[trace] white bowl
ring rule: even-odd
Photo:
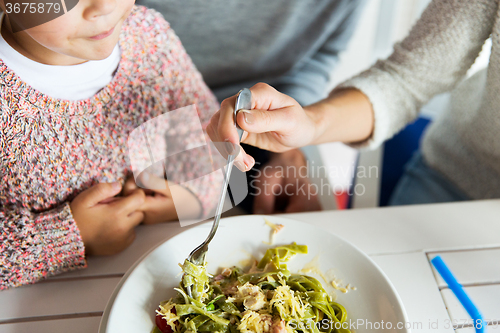
[[[266,217],[270,222],[283,224],[285,228],[277,234],[274,245],[295,243],[308,245],[308,254],[297,256],[287,264],[292,273],[297,272],[319,255],[319,268],[332,278],[331,273],[345,285],[349,283],[357,289],[344,294],[336,291],[337,301],[345,307],[350,321],[350,328],[359,333],[368,332],[410,332],[403,327],[408,321],[404,307],[394,287],[379,267],[366,255],[354,246],[335,235],[305,223],[278,217]],[[168,240],[148,254],[129,270],[120,283],[106,307],[100,326],[100,333],[150,333],[155,323],[155,312],[160,302],[175,295],[173,288],[179,285],[181,269],[178,264],[183,262],[190,252],[204,240],[212,225],[205,223],[182,233]],[[221,267],[239,266],[242,262],[253,256],[260,259],[269,246],[263,243],[269,241],[270,229],[265,223],[263,216],[250,215],[223,219],[207,255],[208,271],[214,273]],[[319,278],[327,291],[331,290],[323,280]]]

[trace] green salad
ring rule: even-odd
[[[208,275],[205,266],[197,266],[186,260],[182,266],[184,274],[176,297],[161,303],[157,311],[155,333],[188,332],[219,332],[240,333],[254,332],[258,333],[327,332],[338,332],[345,333],[350,331],[342,327],[347,318],[346,310],[343,306],[333,301],[317,279],[309,276],[290,273],[285,263],[298,254],[307,254],[307,246],[293,243],[268,249],[262,259],[246,272],[237,267],[225,268],[216,276]]]

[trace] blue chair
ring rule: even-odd
[[[381,182],[379,206],[387,206],[390,198],[399,180],[405,171],[404,168],[415,152],[419,149],[422,135],[426,128],[430,124],[431,120],[427,118],[420,117],[413,123],[408,126],[384,144],[384,149],[382,163]]]

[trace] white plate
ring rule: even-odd
[[[275,244],[288,244],[292,242],[307,245],[309,250],[308,255],[299,255],[287,264],[292,273],[296,272],[318,255],[320,269],[327,274],[332,273],[345,284],[349,283],[357,289],[344,294],[337,292],[337,301],[345,307],[357,333],[370,332],[410,332],[403,327],[408,321],[404,307],[396,291],[387,277],[370,258],[348,242],[321,229],[302,222],[276,217],[267,217],[271,222],[284,224],[285,228],[275,237]],[[100,327],[100,333],[150,333],[154,325],[155,310],[160,302],[175,295],[173,288],[179,285],[181,269],[178,264],[183,262],[190,252],[206,238],[211,227],[210,222],[188,230],[170,239],[152,251],[131,268],[124,277],[106,307]],[[269,241],[270,228],[265,224],[262,216],[250,215],[223,219],[216,235],[212,242],[207,256],[209,272],[215,273],[219,267],[238,265],[252,255],[260,259],[269,246],[262,243]],[[398,329],[398,324],[404,328]]]

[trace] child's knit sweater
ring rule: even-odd
[[[119,42],[122,58],[112,81],[92,98],[80,101],[58,100],[45,95],[27,85],[0,60],[0,171],[0,289],[31,283],[51,275],[85,266],[84,246],[68,203],[82,191],[100,182],[124,181],[131,171],[127,148],[128,135],[141,124],[167,111],[195,104],[204,127],[218,107],[217,101],[205,84],[175,34],[160,14],[142,7],[135,7],[123,26]],[[210,210],[218,196],[207,183],[215,179],[205,178],[192,182],[190,189],[198,196],[205,212]]]

